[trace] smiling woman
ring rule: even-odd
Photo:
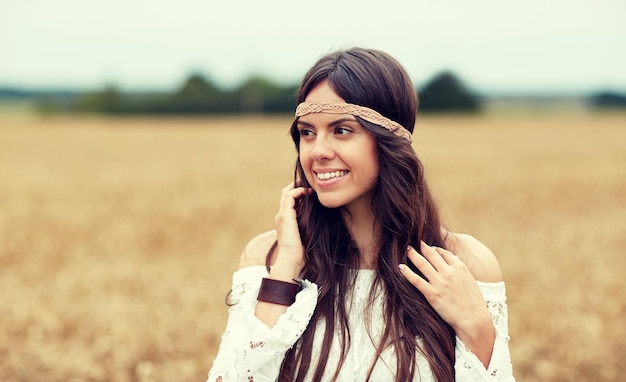
[[[368,207],[371,203],[373,191],[378,177],[377,151],[375,138],[362,127],[355,117],[349,114],[333,114],[322,112],[300,116],[296,122],[300,139],[300,161],[306,178],[311,185],[322,205],[328,208],[344,207],[352,216],[359,211],[372,212]],[[327,81],[323,81],[310,91],[306,99],[310,105],[329,103],[346,104],[330,87]]]
[[[228,324],[208,381],[266,380],[271,381],[514,381],[509,351],[505,288],[497,259],[487,247],[470,236],[448,232],[440,221],[436,205],[425,180],[423,167],[410,143],[417,112],[417,97],[408,75],[397,61],[381,51],[356,48],[329,54],[318,61],[305,76],[298,91],[296,117],[290,131],[298,153],[294,182],[283,189],[275,220],[276,229],[253,238],[244,249],[239,270],[234,275]]]

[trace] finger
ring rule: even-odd
[[[400,273],[414,286],[424,294],[428,294],[432,287],[428,282],[428,281],[423,278],[414,272],[405,264],[400,264],[399,267]]]
[[[281,201],[280,205],[280,209],[293,209],[295,206],[295,201],[304,195],[308,195],[312,193],[312,189],[310,188],[296,187],[298,188],[289,188],[289,186],[283,189]]]
[[[295,188],[295,182],[291,182],[286,186],[282,189],[282,191],[283,193],[293,189]]]
[[[444,259],[441,255],[435,248],[428,245],[425,242],[421,241],[420,246],[420,250],[422,254],[430,263],[436,270],[440,270],[447,265],[446,261]]]
[[[303,196],[305,196],[311,194],[313,190],[310,188],[299,187],[292,190],[288,192],[288,199],[289,197],[295,206],[295,201]]]
[[[303,186],[302,182],[299,179],[290,183],[282,189],[282,194],[284,195],[294,190],[301,189],[305,189],[307,193],[312,191],[312,188]]]
[[[445,249],[438,247],[432,247],[444,260],[447,264],[451,265],[457,262],[461,261],[455,254]]]
[[[407,250],[407,255],[409,259],[417,268],[424,276],[428,280],[430,280],[436,275],[437,271],[430,262],[414,249],[413,247],[409,246]]]
[[[290,182],[287,186],[283,188],[283,191],[286,191],[300,187],[310,188],[304,186],[304,182],[299,178],[294,181]]]

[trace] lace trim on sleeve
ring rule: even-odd
[[[317,285],[306,280],[302,282],[303,289],[296,295],[296,300],[278,320],[274,326],[270,328],[257,318],[254,313],[257,302],[256,298],[259,290],[261,279],[267,276],[267,272],[264,266],[254,266],[240,269],[233,276],[233,284],[230,299],[232,305],[229,310],[229,316],[226,329],[223,335],[218,354],[208,375],[208,381],[217,381],[262,380],[275,380],[278,375],[282,361],[287,350],[293,346],[307,327],[317,302]]]
[[[486,369],[477,357],[466,346],[457,336],[456,341],[456,358],[455,367],[457,380],[470,381],[515,381],[513,375],[510,354],[508,344],[509,340],[508,327],[508,314],[506,300],[505,286],[503,282],[497,283],[485,283],[479,282],[478,284],[486,301],[487,307],[492,317],[495,329],[495,340],[491,360],[488,368]]]

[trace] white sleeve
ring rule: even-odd
[[[243,268],[234,273],[230,301],[233,305],[229,309],[229,315],[226,328],[221,340],[218,353],[208,374],[207,382],[234,382],[254,380],[256,382],[273,381],[277,379],[286,351],[294,345],[307,327],[317,302],[317,285],[306,280],[302,284],[303,288],[296,296],[296,300],[278,320],[271,329],[255,316],[255,310],[261,279],[268,275],[264,266],[253,266]]]
[[[455,377],[456,381],[465,382],[492,381],[511,382],[515,381],[513,374],[511,359],[508,344],[509,340],[508,327],[508,315],[506,301],[506,292],[504,282],[494,283],[488,283],[478,282],[479,286],[492,317],[495,329],[495,341],[489,366],[486,370],[482,363],[465,345],[457,336],[456,343]]]

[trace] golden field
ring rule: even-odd
[[[291,180],[295,153],[287,133],[290,117],[161,119],[157,118],[42,117],[16,114],[0,116],[0,375],[1,381],[204,381],[220,340],[228,312],[224,300],[242,248],[254,234],[272,229],[280,189]],[[626,351],[626,114],[568,114],[420,117],[413,144],[424,162],[450,229],[470,233],[486,243],[499,258],[507,284],[512,357],[517,381],[623,381],[622,362]]]

